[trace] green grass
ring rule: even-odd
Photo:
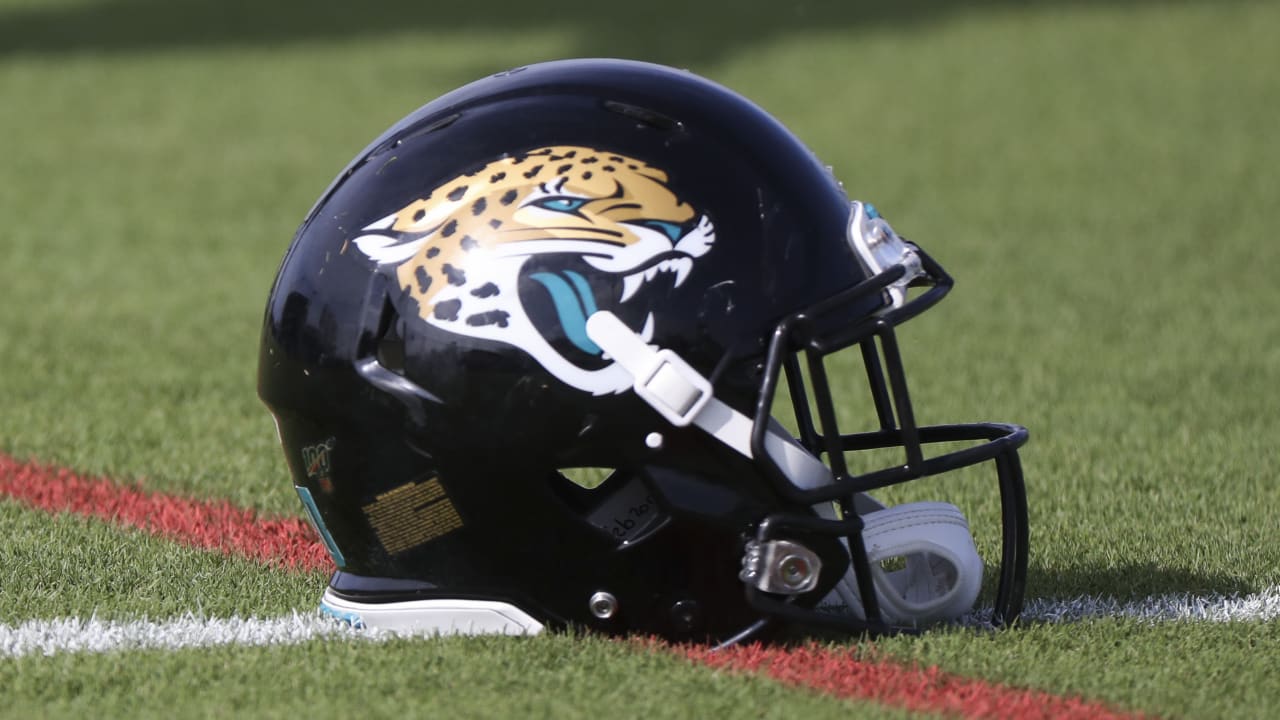
[[[0,551],[0,623],[16,625],[25,620],[73,617],[120,620],[144,617],[155,619],[190,614],[213,617],[281,616],[296,608],[311,609],[317,601],[316,589],[327,579],[321,574],[286,573],[218,553],[192,549],[136,531],[124,531],[113,525],[64,514],[55,517],[8,502],[0,505],[0,522],[6,539]]]
[[[1156,625],[1130,620],[1099,619],[1069,625],[1041,626],[997,633],[950,630],[931,633],[923,638],[885,640],[876,649],[893,657],[925,665],[938,664],[954,672],[1026,687],[1054,688],[1057,692],[1107,700],[1118,707],[1189,718],[1222,717],[1270,718],[1280,711],[1280,696],[1274,675],[1276,642],[1280,640],[1280,621],[1209,626],[1183,622]]]
[[[576,718],[621,717],[671,718],[710,717],[753,718],[827,717],[905,718],[908,714],[872,705],[840,702],[757,678],[716,673],[664,652],[646,652],[632,646],[596,638],[544,636],[530,639],[456,638],[426,642],[401,639],[384,643],[320,640],[297,646],[257,648],[225,647],[203,650],[94,655],[66,655],[0,663],[0,680],[6,688],[6,712],[16,717],[53,713],[62,716],[172,717],[176,707],[186,716],[315,717],[319,718],[376,717]]]
[[[874,201],[905,235],[923,244],[959,281],[951,297],[901,332],[918,413],[924,422],[994,419],[1024,422],[1034,437],[1024,453],[1033,522],[1030,596],[1253,591],[1279,584],[1280,350],[1279,135],[1280,6],[1246,2],[739,4],[732,13],[665,2],[610,13],[573,1],[556,14],[517,3],[499,12],[389,4],[348,16],[340,4],[88,2],[6,2],[0,4],[0,357],[0,451],[277,513],[298,513],[269,419],[254,394],[257,335],[268,285],[296,224],[335,172],[376,133],[426,99],[477,76],[524,62],[573,55],[627,55],[685,66],[740,90],[780,117],[834,167],[854,196]],[[0,714],[166,713],[215,714],[236,707],[292,715],[305,707],[362,708],[367,688],[375,715],[430,704],[475,715],[586,713],[848,715],[850,706],[578,637],[532,641],[397,642],[389,647],[321,641],[300,648],[149,652],[0,661],[0,684],[15,701]],[[985,678],[1088,696],[1151,712],[1202,717],[1271,716],[1279,698],[1277,624],[1198,626],[1102,621],[984,635],[955,630],[879,643],[877,651]],[[48,517],[0,502],[0,622],[97,612],[106,617],[269,614],[312,607],[322,579],[285,575],[86,521]],[[958,500],[978,518],[991,517],[990,482],[963,481]],[[852,406],[847,421],[871,421]]]

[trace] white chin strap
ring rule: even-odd
[[[871,503],[870,510],[860,507],[865,525],[863,536],[870,560],[877,599],[886,622],[914,625],[958,617],[971,610],[981,585],[983,566],[962,512],[953,505],[939,502],[918,502],[887,508],[863,494],[859,504]],[[751,440],[753,420],[714,397],[710,382],[673,351],[652,347],[609,311],[597,311],[586,322],[587,335],[633,377],[635,393],[676,427],[695,425],[744,456],[752,459]],[[829,467],[798,444],[778,423],[772,421],[763,441],[766,452],[799,489],[810,490],[833,483]],[[851,569],[818,607],[825,611],[865,617],[854,576]],[[837,520],[835,505],[826,502],[813,507],[820,517]],[[901,568],[886,570],[881,564],[896,557]]]

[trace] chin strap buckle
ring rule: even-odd
[[[822,564],[816,553],[801,544],[786,540],[753,541],[747,541],[739,579],[764,592],[777,594],[796,595],[811,591],[817,586]]]
[[[667,349],[658,350],[634,378],[634,388],[637,394],[674,425],[683,427],[691,424],[710,399],[713,391],[710,383],[675,353]]]

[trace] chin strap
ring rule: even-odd
[[[962,513],[954,505],[938,502],[920,502],[887,508],[863,493],[855,501],[865,524],[863,533],[878,598],[886,621],[912,624],[957,617],[971,610],[981,584],[983,566]],[[694,424],[748,459],[754,459],[751,447],[752,419],[715,397],[710,382],[672,350],[650,346],[610,311],[597,311],[586,321],[587,336],[633,377],[635,393],[676,427]],[[774,420],[765,433],[765,451],[798,488],[809,490],[833,483],[829,468],[805,449]],[[852,569],[820,604],[818,609],[864,617]],[[813,507],[819,517],[837,519],[834,504],[824,503]],[[901,557],[905,567],[886,572],[883,561]]]
[[[675,426],[682,427],[694,424],[747,458],[753,458],[751,447],[752,419],[714,397],[710,382],[670,349],[657,349],[645,343],[643,339],[609,311],[597,311],[586,322],[587,335],[632,376],[636,394]],[[774,422],[765,436],[765,450],[795,484],[804,490],[831,484],[830,469],[807,451],[778,425]]]

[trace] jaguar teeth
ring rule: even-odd
[[[643,274],[638,272],[625,277],[623,291],[619,302],[625,302],[635,294],[644,281]]]
[[[647,316],[644,326],[640,333],[640,336],[645,343],[649,343],[652,340],[654,332],[654,316],[651,311]]]
[[[679,288],[687,278],[692,268],[692,258],[680,258],[672,261],[671,260],[676,277],[674,283],[674,287]]]
[[[674,288],[682,285],[690,274],[693,263],[692,258],[684,257],[664,260],[643,270],[638,271],[624,277],[622,293],[619,302],[625,302],[635,295],[643,284],[655,278],[659,272],[675,273]]]

